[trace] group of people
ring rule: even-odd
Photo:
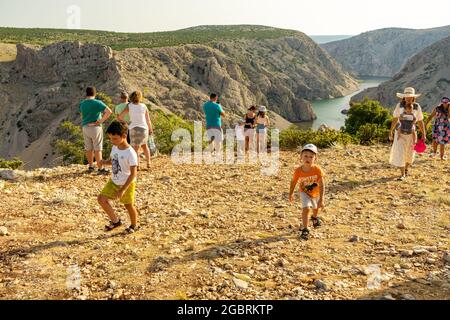
[[[93,161],[95,156],[100,173],[108,172],[103,166],[112,165],[112,176],[98,196],[99,203],[110,219],[110,223],[105,227],[105,231],[111,231],[123,225],[111,205],[111,201],[120,201],[129,213],[131,224],[125,231],[132,233],[138,230],[137,219],[137,211],[134,205],[135,201],[136,178],[139,167],[138,153],[141,147],[144,151],[148,166],[150,166],[150,153],[146,142],[153,130],[147,107],[142,101],[142,92],[136,91],[130,97],[124,92],[121,96],[122,103],[115,108],[119,121],[112,122],[106,132],[112,145],[111,158],[106,161],[102,160],[101,155],[103,144],[103,133],[101,126],[113,113],[103,102],[95,99],[96,93],[95,88],[87,88],[87,97],[80,106],[87,159],[89,163],[89,172],[94,172]],[[444,159],[445,146],[450,143],[449,100],[446,96],[433,112],[425,125],[423,111],[416,100],[420,95],[416,93],[414,88],[406,88],[404,92],[396,94],[401,100],[395,109],[390,135],[393,144],[389,163],[401,169],[400,181],[406,179],[410,166],[414,163],[415,146],[418,142],[417,126],[425,139],[427,125],[435,118],[433,129],[433,156],[437,153],[437,149],[440,144],[441,159]],[[320,209],[325,207],[325,190],[324,171],[317,165],[318,149],[315,145],[309,144],[302,148],[300,155],[300,166],[295,170],[290,188],[289,201],[294,204],[294,192],[298,185],[302,206],[302,220],[301,239],[308,240],[310,236],[309,222],[311,217],[313,227],[318,228],[323,224],[319,216]],[[270,121],[267,115],[267,108],[263,106],[259,108],[252,106],[244,117],[235,127],[238,144],[237,152],[239,158],[255,148],[254,143],[256,135],[256,152],[263,152],[267,141],[267,130],[270,126]],[[208,148],[210,152],[221,151],[223,139],[222,118],[226,115],[215,94],[211,94],[210,100],[202,106],[205,113],[207,134],[210,144]]]
[[[267,107],[263,106],[259,107],[251,106],[243,119],[239,119],[235,127],[235,134],[237,142],[237,154],[238,160],[242,161],[249,152],[256,153],[263,153],[267,151],[267,144],[268,130],[271,124],[268,114]],[[209,141],[209,146],[208,151],[212,153],[221,151],[224,138],[222,123],[222,118],[225,114],[224,110],[218,102],[218,95],[214,93],[210,95],[210,100],[204,104],[203,109],[206,120],[206,130]]]
[[[422,95],[416,93],[415,89],[410,87],[405,89],[403,93],[397,93],[397,97],[401,99],[400,103],[396,107],[393,114],[394,118],[392,124],[390,134],[390,139],[393,143],[390,156],[390,164],[401,169],[401,175],[398,180],[405,180],[408,176],[410,167],[414,163],[418,142],[418,130],[422,135],[422,139],[421,143],[424,144],[427,136],[427,128],[433,119],[435,119],[433,127],[433,149],[431,155],[434,158],[437,154],[438,145],[440,148],[440,156],[441,160],[445,160],[445,149],[446,145],[450,144],[450,125],[449,118],[450,106],[448,97],[442,97],[440,105],[433,110],[426,123],[424,121],[424,117],[421,106],[417,103],[417,99]]]

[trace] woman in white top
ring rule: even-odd
[[[130,120],[130,124],[129,126],[131,145],[139,156],[139,149],[142,148],[144,152],[147,164],[147,168],[151,167],[150,166],[150,161],[151,157],[147,142],[148,142],[149,135],[153,134],[152,124],[151,123],[147,106],[142,103],[143,96],[141,91],[136,91],[131,94],[130,98],[130,102],[127,106],[119,116],[119,120],[123,121],[124,116],[129,113]],[[139,163],[137,168],[140,169]]]
[[[423,137],[426,137],[426,131],[423,119],[424,119],[421,107],[415,100],[422,95],[416,93],[414,88],[406,88],[404,93],[397,93],[397,96],[403,100],[397,105],[393,115],[394,119],[393,118],[390,134],[390,139],[393,143],[390,158],[390,164],[401,169],[401,176],[398,180],[404,180],[408,174],[409,167],[413,164],[415,159],[414,142],[414,135],[409,133],[403,134],[396,130],[400,117],[405,113],[405,109],[411,110],[411,108]],[[393,136],[395,131],[395,137]]]
[[[263,153],[267,152],[267,129],[270,125],[270,121],[268,116],[267,115],[267,109],[265,106],[261,106],[259,110],[259,112],[256,119],[257,147],[257,152],[259,153]]]

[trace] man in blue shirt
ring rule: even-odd
[[[222,108],[217,102],[218,98],[217,94],[210,94],[210,100],[204,104],[203,109],[205,113],[207,134],[210,144],[208,150],[210,152],[216,151],[216,153],[222,150],[223,133],[222,128],[222,121],[221,117],[225,117],[225,113]]]

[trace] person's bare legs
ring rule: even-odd
[[[145,144],[141,146],[145,155],[146,162],[147,164],[147,168],[150,168],[151,156],[149,148],[147,144]]]
[[[260,152],[260,135],[258,132],[256,135],[256,144],[257,154],[261,153]]]
[[[250,141],[250,137],[246,136],[245,139],[245,152],[246,154],[249,150]]]
[[[137,226],[137,211],[134,205],[132,204],[127,204],[129,205],[125,205],[125,207],[127,210],[129,214],[131,225],[132,226]]]
[[[94,159],[94,151],[86,151],[86,156],[89,166],[89,167],[93,167]]]
[[[309,221],[310,209],[308,208],[303,208],[302,213],[302,220],[304,230],[309,228]]]
[[[313,212],[313,216],[314,218],[318,218],[319,212],[320,209],[314,209]]]
[[[441,144],[440,146],[440,150],[441,160],[444,160],[445,152],[445,145]]]
[[[102,195],[98,196],[98,202],[108,216],[110,220],[114,223],[118,223],[119,221],[119,219],[115,213],[115,212],[110,203],[108,198]]]
[[[433,152],[436,156],[438,149],[438,144],[435,140],[433,143]]]
[[[102,155],[102,151],[97,151],[93,152],[95,153],[95,158],[97,163],[98,169],[102,170],[101,169],[103,168]]]
[[[139,171],[140,169],[140,158],[139,153],[140,147],[138,146],[133,146],[133,148],[135,151],[137,155],[137,165]]]

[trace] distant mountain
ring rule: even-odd
[[[358,76],[383,76],[390,77],[397,73],[404,65],[408,59],[428,46],[450,35],[450,26],[437,28],[418,30],[393,28],[383,29],[367,32],[351,38],[331,43],[322,44],[322,47],[329,52],[334,59],[343,65],[344,69]]]
[[[309,35],[316,43],[321,44],[347,39],[353,37],[352,35]]]
[[[360,101],[367,97],[371,99],[379,100],[383,105],[391,107],[395,106],[398,102],[396,95],[397,92],[403,92],[404,88],[409,87],[414,87],[418,92],[423,94],[418,101],[425,111],[430,111],[439,104],[441,97],[450,95],[450,36],[428,47],[410,59],[402,70],[390,81],[384,83],[378,87],[368,89],[353,97],[352,101]]]

